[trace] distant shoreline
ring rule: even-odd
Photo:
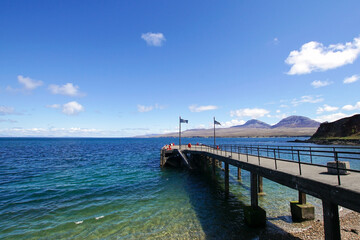
[[[312,143],[320,145],[348,145],[359,146],[360,144],[360,139],[316,139],[310,140],[312,139],[305,140],[301,140],[295,139],[297,140],[291,141],[288,142],[301,143]]]

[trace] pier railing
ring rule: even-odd
[[[207,145],[201,144],[190,147],[195,150],[206,151],[219,155],[227,157],[231,156],[232,158],[234,152],[237,154],[240,161],[240,154],[246,155],[246,161],[249,162],[249,156],[254,156],[258,158],[258,164],[261,165],[261,160],[268,159],[273,160],[275,169],[277,169],[277,165],[278,161],[289,162],[296,162],[299,167],[299,174],[302,175],[302,165],[310,165],[322,167],[326,170],[329,169],[335,169],[338,181],[338,185],[341,185],[341,175],[345,172],[351,173],[352,172],[360,173],[360,147],[346,146],[329,147],[315,146],[284,146],[262,145],[247,145],[235,144]],[[342,167],[341,161],[349,161],[352,167],[354,164],[356,168],[346,168]],[[328,166],[327,162],[334,162],[336,166]],[[185,149],[189,149],[187,146]]]

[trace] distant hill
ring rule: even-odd
[[[267,129],[271,128],[271,125],[268,124],[264,122],[254,119],[247,121],[245,124],[241,125],[239,125],[231,127],[232,128],[256,128]]]
[[[355,115],[350,117],[343,118],[333,122],[329,123],[328,122],[322,123],[313,136],[308,141],[331,140],[360,140],[360,114]],[[360,141],[357,142],[360,143]]]
[[[302,116],[291,116],[281,120],[280,122],[272,126],[272,128],[302,128],[306,127],[315,128],[319,127],[320,123],[309,118]]]
[[[246,122],[245,124],[226,128],[222,127],[216,127],[216,136],[219,137],[305,137],[312,136],[316,131],[320,123],[317,122],[306,117],[298,116],[292,116],[282,120],[278,123],[273,126],[261,121],[253,119]],[[214,136],[213,127],[208,129],[189,129],[182,132],[182,137],[201,137],[210,138]],[[144,137],[178,137],[178,132],[172,132],[174,133],[160,134],[152,136],[141,136]]]

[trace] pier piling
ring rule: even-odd
[[[250,186],[251,190],[251,205],[244,208],[244,215],[246,224],[252,227],[262,227],[266,225],[266,211],[260,207],[258,205],[258,180],[259,178],[257,174],[253,172],[251,172],[250,181],[251,181]]]
[[[225,192],[228,193],[229,191],[229,164],[225,162],[224,166],[225,164]]]
[[[338,209],[338,205],[335,204],[327,200],[322,200],[323,209],[324,227],[325,235],[325,239],[328,240],[340,240],[341,238],[340,231],[339,214]]]
[[[258,176],[258,196],[263,196],[267,194],[264,192],[263,191],[263,177],[259,175]]]
[[[241,180],[241,168],[238,167],[237,170],[237,180]]]

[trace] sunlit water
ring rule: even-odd
[[[230,166],[230,197],[226,197],[223,190],[223,171],[218,171],[216,181],[206,174],[177,169],[160,168],[160,150],[163,145],[178,140],[165,138],[155,139],[50,139],[41,138],[29,139],[17,139],[1,138],[0,143],[0,239],[195,239],[231,239],[235,238],[256,239],[260,230],[247,228],[243,221],[243,206],[250,203],[249,174],[243,170],[241,183],[236,180],[236,169]],[[267,211],[268,218],[275,218],[281,216],[289,216],[289,201],[297,199],[297,192],[265,179],[264,190],[268,195],[259,198],[260,205]],[[237,139],[218,139],[218,143],[247,144],[274,144],[289,145],[288,138]],[[211,144],[213,139],[182,139],[186,142]],[[321,200],[309,197],[309,201],[321,210]]]

